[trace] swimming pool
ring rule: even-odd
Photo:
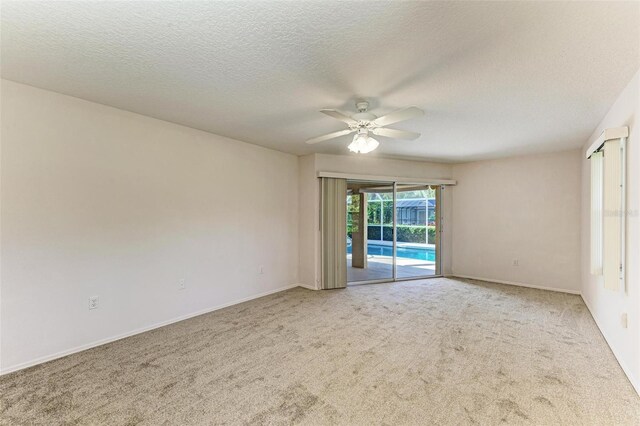
[[[398,257],[430,261],[436,261],[435,250],[431,248],[413,248],[397,247],[397,254]],[[367,250],[368,254],[373,255],[393,257],[393,246],[379,245],[369,243],[367,246]],[[347,248],[347,254],[352,253],[350,244]]]

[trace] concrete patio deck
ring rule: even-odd
[[[348,283],[364,281],[386,279],[391,280],[393,276],[393,258],[389,256],[368,255],[367,268],[355,268],[351,266],[351,254],[347,256],[347,279]],[[416,259],[397,257],[397,278],[401,279],[406,278],[421,277],[435,275],[435,263],[431,261],[420,260]]]

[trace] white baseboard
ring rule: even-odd
[[[540,286],[530,284],[511,281],[500,280],[488,278],[457,274],[452,274],[446,276],[448,277],[455,278],[455,277],[459,278],[470,279],[481,281],[492,282],[497,283],[537,289],[559,292],[571,294],[580,294],[580,290],[573,290],[550,287]]]
[[[264,292],[202,310],[144,327],[128,332],[82,345],[50,355],[45,356],[29,361],[0,369],[0,376],[53,360],[99,346],[118,340],[145,332],[178,322],[201,315],[231,306],[276,293],[300,286],[299,284],[293,284]]]
[[[306,289],[313,290],[318,290],[318,289],[312,286],[305,284],[300,283],[296,285],[298,286]]]
[[[617,349],[607,337],[597,317],[593,313],[593,311],[588,301],[583,297],[582,298],[599,330],[614,355],[614,356],[630,382],[638,394],[640,396],[640,381],[635,378],[631,373],[631,371],[627,364],[621,358]]]

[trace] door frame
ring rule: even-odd
[[[442,277],[442,228],[441,224],[442,210],[442,191],[445,185],[441,183],[431,184],[419,182],[417,183],[405,180],[381,181],[374,179],[346,178],[347,181],[357,181],[378,182],[382,184],[393,183],[393,217],[392,221],[393,225],[392,256],[392,277],[388,278],[347,282],[348,286],[356,285],[386,283],[428,279]],[[397,273],[397,191],[398,183],[407,184],[413,184],[417,186],[436,186],[436,242],[435,247],[436,253],[435,274],[431,275],[424,275],[412,277],[398,278]],[[443,180],[435,180],[441,182]]]

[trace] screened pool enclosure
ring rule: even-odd
[[[359,283],[385,281],[399,279],[422,278],[439,274],[438,237],[437,231],[439,218],[438,203],[440,188],[436,186],[348,180],[346,200],[346,232],[347,282],[352,283]]]

